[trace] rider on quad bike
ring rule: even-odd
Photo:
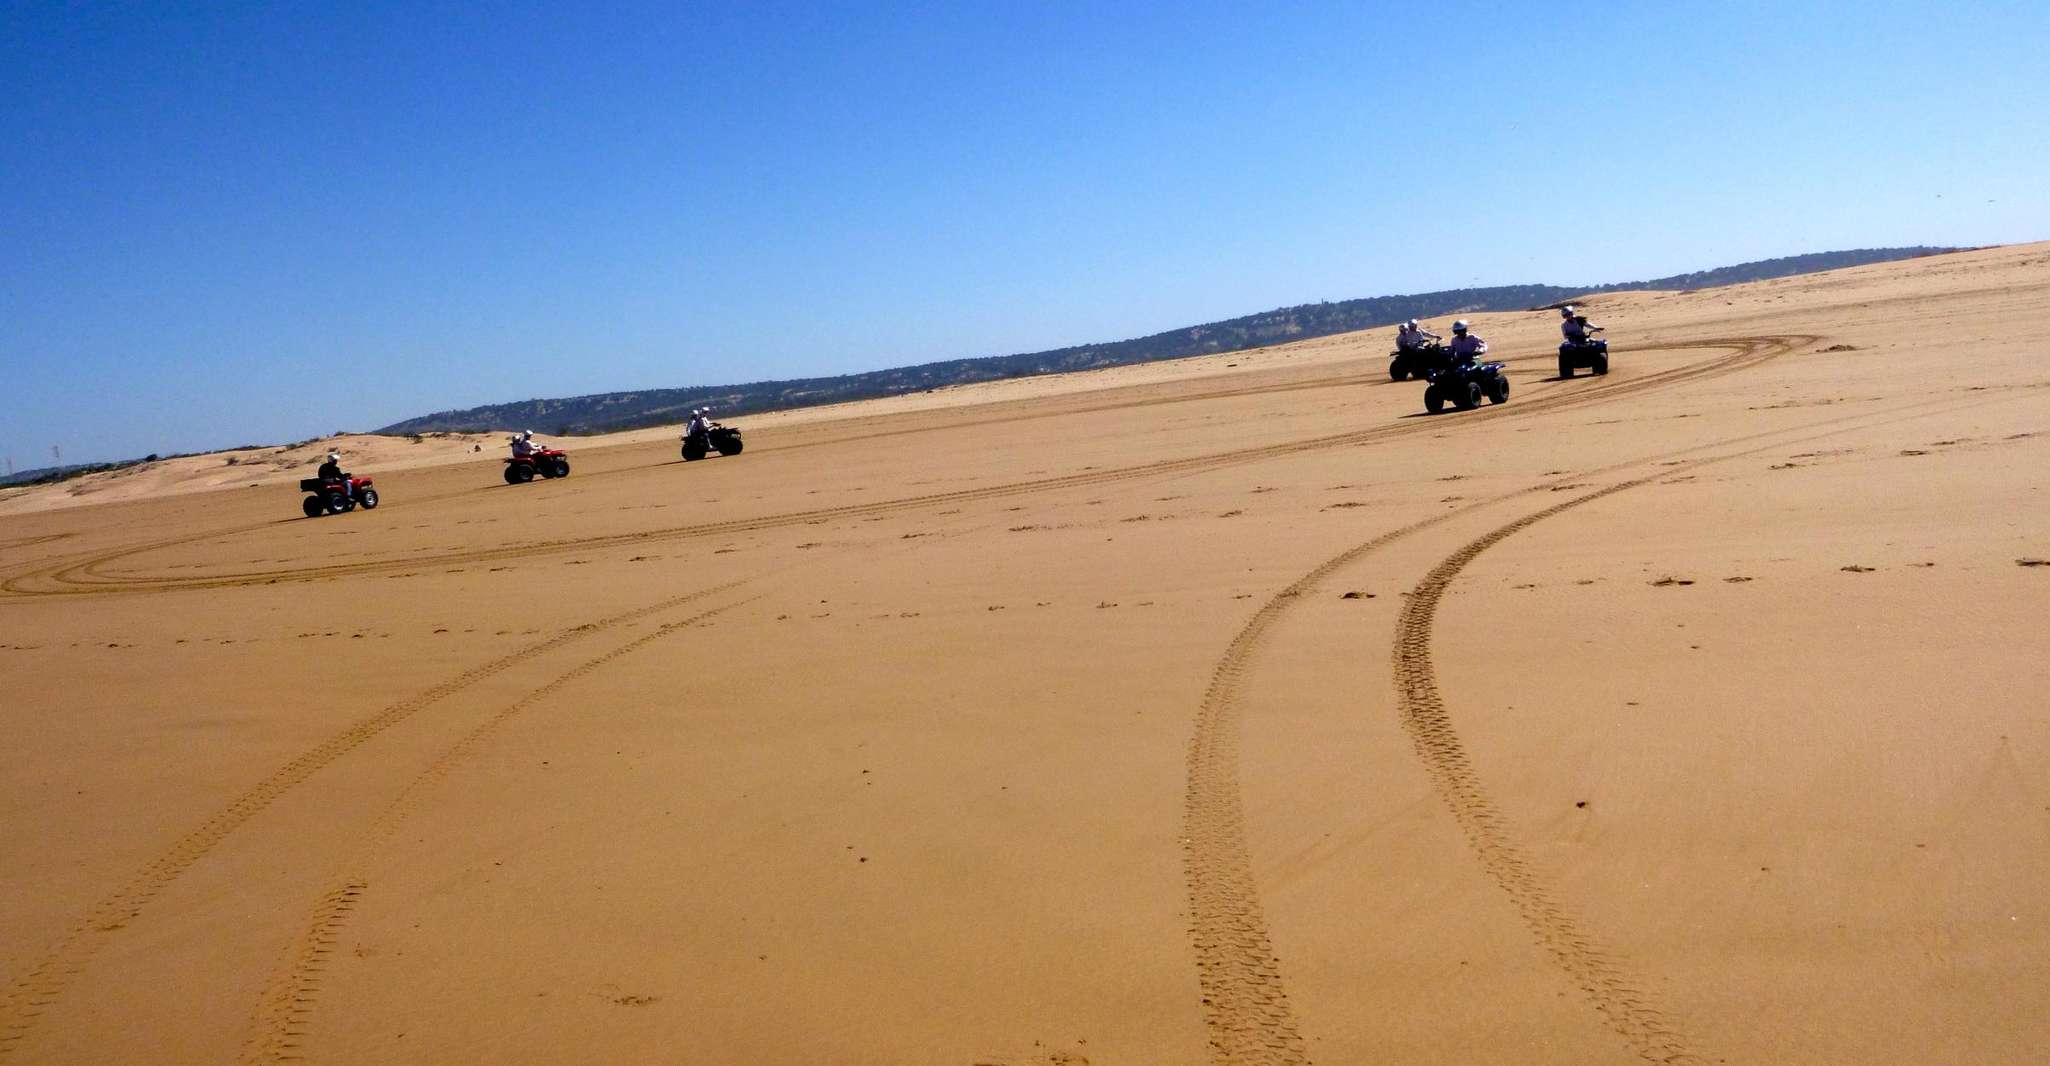
[[[1504,363],[1479,361],[1488,351],[1487,342],[1468,332],[1468,324],[1462,320],[1454,324],[1454,339],[1448,349],[1449,358],[1443,366],[1430,372],[1424,398],[1426,410],[1433,415],[1439,413],[1447,403],[1462,411],[1472,409],[1484,399],[1493,404],[1506,403],[1510,390]]]
[[[371,478],[354,476],[340,469],[339,452],[329,451],[315,478],[300,480],[300,491],[308,494],[302,502],[303,513],[310,518],[350,511],[360,507],[367,511],[378,506],[379,497]]]
[[[1579,366],[1589,366],[1598,376],[1608,372],[1608,355],[1607,342],[1592,335],[1603,332],[1602,327],[1594,326],[1570,304],[1561,308],[1561,330],[1564,341],[1559,347],[1559,377],[1568,379]]]
[[[537,475],[546,478],[558,478],[567,476],[571,470],[565,453],[534,440],[532,430],[527,430],[508,438],[512,456],[507,459],[504,477],[508,484],[519,484],[530,481]]]
[[[687,461],[701,460],[714,451],[723,456],[738,455],[744,448],[740,429],[724,425],[709,418],[711,408],[693,409],[682,437],[681,455]]]
[[[345,496],[352,496],[354,491],[350,476],[342,470],[339,464],[339,451],[330,451],[316,473],[317,478],[326,483],[339,483]]]
[[[1440,336],[1422,328],[1413,317],[1398,327],[1396,346],[1389,368],[1391,380],[1400,381],[1410,376],[1425,377],[1443,362],[1444,354]]]
[[[1472,362],[1489,351],[1487,342],[1476,334],[1470,333],[1466,320],[1457,320],[1453,327],[1454,337],[1448,348],[1456,365]]]

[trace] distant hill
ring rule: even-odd
[[[154,455],[146,459],[132,459],[107,462],[63,465],[28,469],[9,474],[0,474],[0,487],[48,484],[64,481],[89,474],[122,469],[159,458]]]
[[[1733,284],[1956,251],[1952,248],[1916,247],[1841,251],[1780,258],[1643,281],[1597,286],[1515,285],[1386,296],[1287,307],[1128,340],[1012,355],[961,359],[837,376],[608,393],[558,399],[534,399],[430,414],[394,423],[375,432],[397,434],[437,431],[476,432],[528,429],[555,435],[592,434],[681,422],[693,407],[710,406],[727,416],[904,394],[960,384],[1157,361],[1252,348],[1385,325],[1406,319],[1536,307],[1591,293],[1630,290],[1683,290]]]

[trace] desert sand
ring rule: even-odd
[[[217,456],[99,491],[11,493],[0,512],[0,978],[0,1059],[10,1063],[1558,1063],[2037,1063],[2050,1041],[2050,304],[2050,244],[1986,250],[1701,292],[1607,295],[1586,302],[1616,349],[1610,375],[1556,380],[1554,312],[1474,315],[1515,386],[1507,405],[1424,417],[1420,385],[1386,380],[1386,329],[1222,356],[745,420],[747,452],[685,465],[670,430],[571,442],[571,478],[505,486],[496,441],[356,442],[384,497],[377,511],[302,519],[291,462],[243,478]]]

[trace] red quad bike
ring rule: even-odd
[[[564,451],[557,449],[538,449],[529,456],[507,458],[503,477],[508,484],[519,484],[531,481],[537,475],[546,478],[559,478],[569,476],[570,466]]]
[[[359,504],[364,510],[375,509],[379,503],[379,493],[372,487],[374,479],[367,477],[349,477],[339,480],[315,478],[300,480],[300,490],[309,494],[302,500],[302,510],[306,517],[315,518],[327,514],[338,514],[355,509]]]

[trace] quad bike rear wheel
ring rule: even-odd
[[[1463,410],[1470,410],[1478,406],[1482,402],[1483,396],[1481,386],[1476,382],[1465,382],[1464,385],[1454,385],[1454,399],[1457,406]]]
[[[509,464],[505,469],[503,473],[503,477],[506,483],[510,485],[519,484],[519,477],[517,471],[517,464]]]
[[[314,495],[309,495],[303,498],[302,510],[307,518],[317,518],[326,513],[325,505],[321,497]]]
[[[682,458],[687,461],[694,461],[706,458],[708,447],[701,441],[684,441],[681,451]]]
[[[1397,382],[1404,381],[1408,375],[1406,368],[1402,366],[1401,361],[1397,360],[1389,363],[1389,375],[1391,380]]]
[[[1561,380],[1573,378],[1575,367],[1571,356],[1562,353],[1558,359],[1558,375]]]

